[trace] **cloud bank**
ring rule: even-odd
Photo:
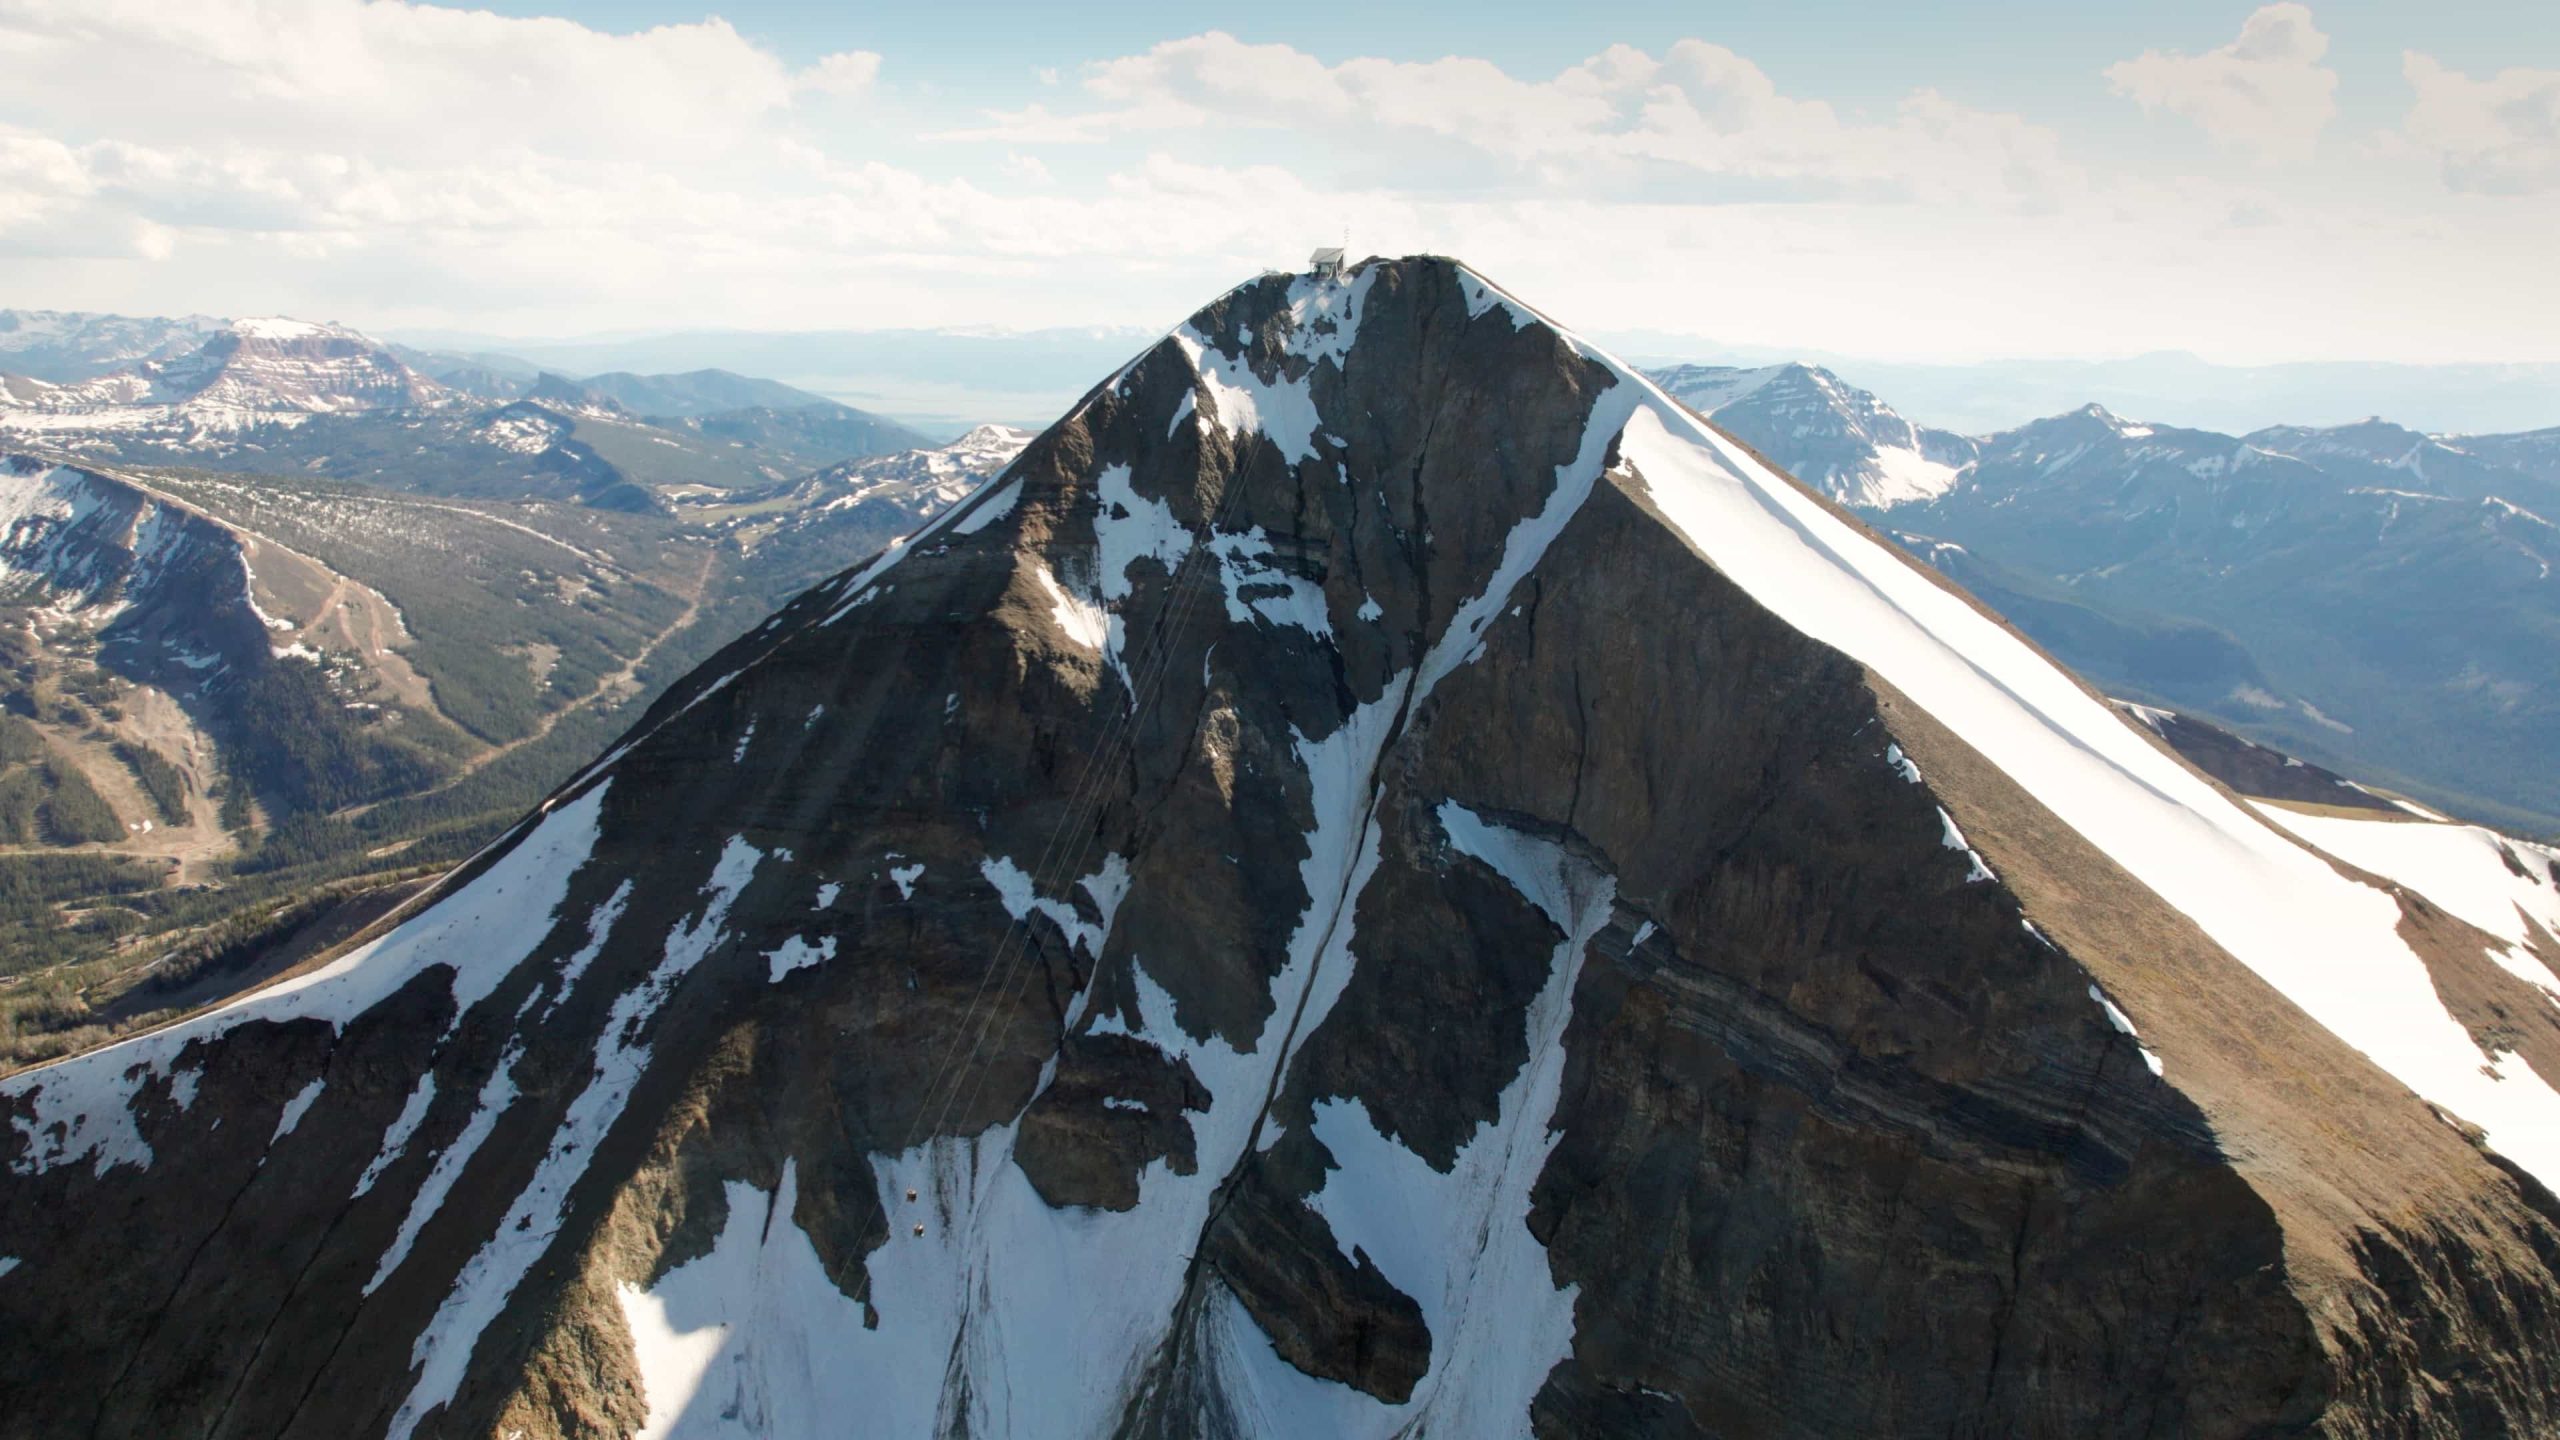
[[[2327,38],[2299,3],[2260,9],[2230,44],[2197,54],[2157,48],[2087,74],[2091,105],[2117,94],[2208,139],[2172,169],[2097,150],[2070,123],[1923,86],[1853,103],[1782,84],[1751,58],[1704,38],[1605,49],[1537,74],[1475,58],[1332,57],[1212,31],[983,84],[994,104],[913,83],[895,57],[857,46],[790,61],[718,19],[625,32],[390,0],[0,0],[0,265],[14,281],[0,304],[269,314],[531,334],[643,328],[1165,323],[1244,273],[1349,233],[1357,252],[1458,252],[1584,326],[1676,329],[1728,339],[1919,357],[2190,348],[2227,357],[2550,358],[2560,315],[2539,240],[2560,216],[2560,71],[2509,70],[2481,80],[2411,52],[2406,119],[2387,134],[2341,143]]]

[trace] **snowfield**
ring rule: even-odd
[[[2560,1002],[2560,978],[2526,950],[2533,943],[2560,957],[2560,887],[2553,850],[2406,806],[2419,820],[2368,819],[2307,813],[2280,805],[2260,802],[2256,807],[2279,825],[2344,861],[2416,891],[2456,917],[2488,933],[2497,942],[2483,949],[2495,963]]]

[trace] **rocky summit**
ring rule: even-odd
[[[12,1436],[2525,1436],[2560,1430],[2560,1033],[2550,854],[2403,814],[2280,828],[1953,588],[1624,367],[1454,261],[1420,257],[1241,285],[1133,360],[956,507],[730,646],[508,836],[355,946],[214,1013],[0,1083],[0,1434]],[[2404,877],[2406,847],[2312,848],[2347,827],[2464,837]]]

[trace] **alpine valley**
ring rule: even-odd
[[[1416,257],[1246,282],[1148,348],[911,538],[818,582],[673,682],[602,752],[456,870],[243,999],[0,1082],[0,1435],[551,1436],[2530,1436],[2560,1431],[2560,906],[2552,851],[2399,804],[2202,722],[2112,702],[1845,504],[2020,530],[2081,462],[2139,463],[2112,494],[2164,530],[2266,515],[2256,474],[2343,477],[2355,435],[2198,440],[2088,414],[1981,442],[1928,433],[1814,375],[1716,380],[1718,424],[1460,264]],[[38,528],[107,560],[49,569],[38,626],[93,614],[101,659],[213,674],[340,631],[433,674],[422,607],[278,515],[349,500],[325,478],[253,503],[211,463],[257,433],[157,382],[127,450],[27,470],[76,517]],[[883,474],[957,481],[918,458],[700,495],[456,487],[362,502],[446,505],[581,558],[502,596],[656,586],[625,526],[681,527],[652,554],[741,552],[880,503]],[[180,570],[248,586],[238,639],[182,633],[143,598]],[[1757,403],[1829,458],[1791,481],[1734,407]],[[2471,484],[2429,458],[2425,485],[2334,484],[2314,514]],[[306,555],[336,602],[293,610],[256,545]],[[2258,656],[2269,695],[2343,714]],[[2495,508],[2446,492],[2394,524]]]
[[[12,311],[0,316],[0,361],[46,371],[0,381],[0,1065],[53,1056],[227,995],[369,923],[489,840],[632,722],[667,685],[808,585],[877,549],[1018,450],[1028,435],[991,428],[946,449],[892,422],[774,383],[725,374],[508,375],[466,359],[397,350],[340,327],[282,320],[164,322]]]

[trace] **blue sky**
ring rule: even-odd
[[[1654,0],[1497,0],[1493,3],[1320,3],[1211,11],[1194,4],[1053,4],[878,5],[630,0],[604,5],[508,0],[479,7],[514,16],[567,15],[599,29],[627,31],[721,15],[746,36],[801,62],[838,49],[869,49],[893,61],[886,79],[924,102],[972,103],[986,86],[1028,83],[1041,68],[1065,69],[1213,27],[1252,42],[1284,42],[1333,62],[1365,54],[1420,61],[1455,54],[1477,55],[1520,75],[1550,73],[1616,43],[1656,50],[1689,35],[1711,39],[1752,58],[1785,88],[1824,95],[1841,104],[1889,107],[1921,83],[1986,106],[2004,106],[2129,137],[2145,127],[2090,80],[2107,65],[2150,47],[2204,50],[2227,41],[2251,7],[2212,0],[2021,5],[2012,0],[1946,0],[1924,5],[1875,0],[1800,0],[1787,4],[1667,4]],[[2331,1],[2315,7],[2341,81],[2342,121],[2387,124],[2408,101],[2400,71],[2401,51],[2415,45],[2460,68],[2482,72],[2525,63],[2560,68],[2560,25],[2549,5],[2517,0],[2422,6],[2406,0]]]
[[[0,90],[0,304],[307,314],[365,325],[547,335],[671,328],[1164,325],[1255,266],[1287,263],[1347,228],[1355,251],[1452,250],[1580,327],[1680,331],[1725,342],[1927,359],[2193,351],[2218,359],[2560,360],[2560,298],[2544,255],[2560,224],[2560,24],[2524,4],[1867,4],[1288,5],[1219,13],[1175,5],[840,6],[509,0],[481,9],[340,0],[0,0],[0,54],[25,81]]]

